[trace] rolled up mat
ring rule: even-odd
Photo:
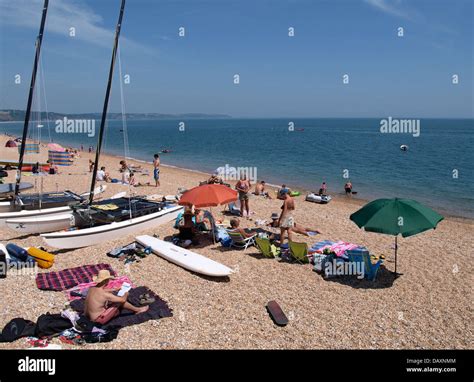
[[[20,261],[27,261],[28,257],[28,252],[23,248],[11,243],[8,243],[6,247],[8,252],[10,256],[15,258]],[[11,259],[14,260],[16,259]]]
[[[29,255],[27,251],[23,248],[11,243],[7,244],[6,248],[9,254],[10,258],[9,262],[12,264],[25,263],[35,264],[35,259]]]
[[[28,248],[27,252],[30,256],[34,258],[40,268],[48,269],[49,268],[54,264],[54,255],[35,247],[31,247],[29,248]]]

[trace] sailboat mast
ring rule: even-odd
[[[44,0],[44,4],[39,33],[36,40],[36,48],[35,57],[31,79],[26,111],[25,116],[23,132],[20,152],[19,157],[18,170],[16,179],[15,190],[15,196],[18,196],[21,179],[21,169],[22,169],[27,137],[32,103],[34,92],[37,71],[41,48],[43,36],[47,13],[48,8],[49,0]]]
[[[115,63],[119,39],[121,27],[125,4],[125,0],[122,0],[120,12],[119,17],[116,28],[115,34],[115,38],[111,61],[108,80],[105,98],[103,108],[96,150],[95,160],[91,184],[89,199],[89,204],[92,204],[94,196],[94,190],[95,186],[98,167],[103,138],[104,131],[107,115],[109,98],[111,89],[112,82]]]

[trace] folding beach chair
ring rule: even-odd
[[[255,239],[255,243],[258,248],[263,255],[264,256],[268,258],[275,258],[279,254],[277,249],[276,248],[272,250],[272,245],[269,239],[267,238],[262,238],[256,237]]]
[[[345,252],[348,257],[348,261],[356,263],[362,263],[365,272],[364,277],[370,281],[375,281],[376,276],[381,264],[383,263],[383,259],[379,259],[376,263],[372,263],[370,253],[366,250],[357,249],[355,250],[348,250]]]
[[[289,248],[291,257],[297,261],[304,264],[309,263],[308,254],[308,247],[306,243],[299,243],[291,241],[289,243]]]
[[[246,238],[241,235],[241,233],[235,230],[228,229],[226,230],[231,240],[231,247],[235,247],[241,249],[247,249],[250,245],[254,245],[255,243],[255,239],[257,236],[257,234],[254,234],[253,236]]]

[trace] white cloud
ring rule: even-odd
[[[71,27],[75,28],[75,38],[88,43],[105,47],[111,47],[113,42],[115,27],[107,29],[103,25],[103,18],[92,9],[81,1],[75,0],[55,0],[49,2],[48,12],[46,24],[46,33],[54,33],[69,38],[69,31]],[[43,0],[0,0],[0,23],[7,25],[11,25],[28,28],[38,29],[39,27],[43,5]],[[146,46],[125,37],[121,34],[121,44],[124,49],[136,49],[147,54],[155,54],[156,52]],[[118,16],[119,8],[118,5],[115,13],[106,16],[113,18],[114,26]],[[124,21],[124,25],[126,25],[126,12],[125,10]]]
[[[386,0],[363,0],[367,3],[381,11],[385,13],[400,17],[407,19],[409,19],[410,18],[408,14],[400,9],[400,7],[401,1],[399,0],[392,1]]]

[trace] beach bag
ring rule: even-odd
[[[229,237],[225,238],[220,240],[222,241],[220,241],[222,246],[227,248],[231,247],[232,239]]]
[[[61,314],[51,314],[47,313],[39,316],[37,321],[35,333],[36,337],[40,338],[45,337],[51,336],[55,334],[60,333],[65,330],[72,328],[73,325],[70,320],[61,316]]]
[[[324,254],[315,253],[314,255],[313,253],[313,265],[314,263],[313,270],[316,272],[320,273],[324,270],[325,266],[326,260],[328,256]]]
[[[23,337],[34,336],[36,324],[34,322],[20,318],[15,318],[8,322],[7,324],[3,329],[0,335],[0,342],[12,342],[18,339]]]
[[[216,227],[216,241],[220,241],[230,239],[229,235],[228,234],[224,228],[220,227]]]
[[[40,268],[47,269],[51,268],[54,263],[54,255],[51,254],[39,248],[31,247],[27,250],[27,251],[30,256],[34,258]]]

